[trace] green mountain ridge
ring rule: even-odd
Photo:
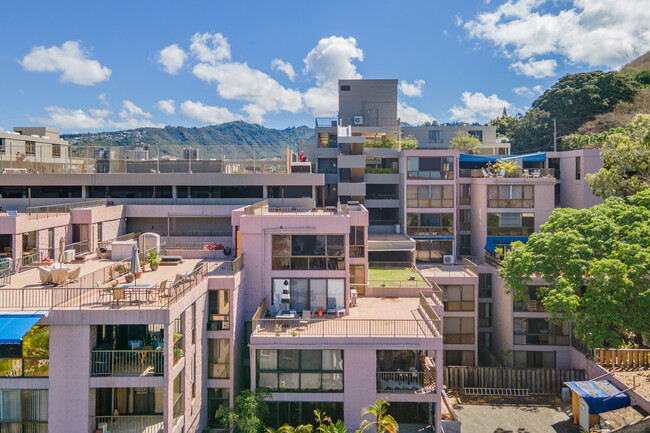
[[[150,145],[150,155],[154,158],[157,154],[178,157],[182,157],[183,147],[199,147],[200,159],[221,158],[222,152],[229,158],[284,158],[285,146],[298,151],[300,142],[309,143],[315,140],[314,129],[306,126],[290,127],[283,130],[268,128],[258,124],[237,121],[215,125],[196,127],[168,126],[162,128],[145,127],[131,130],[78,134],[64,134],[60,136],[75,146],[73,154],[83,155],[88,145],[97,148],[119,146],[127,146],[135,142],[143,142]]]

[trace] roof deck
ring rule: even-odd
[[[325,314],[321,317],[313,317],[313,313],[307,317],[285,318],[271,317],[263,303],[253,319],[253,336],[266,337],[385,337],[407,339],[440,338],[440,319],[430,306],[436,302],[430,296],[421,293],[419,297],[398,298],[394,297],[362,297],[358,299],[356,308],[351,306],[349,316],[344,312]]]
[[[45,284],[41,281],[39,268],[35,268],[12,275],[9,282],[0,285],[0,311],[66,309],[113,309],[117,308],[156,309],[167,308],[208,277],[215,275],[233,275],[241,268],[242,256],[232,261],[205,261],[201,259],[185,259],[179,264],[161,266],[154,272],[148,266],[141,276],[129,284],[123,281],[125,272],[119,267],[126,262],[116,262],[94,256],[80,265],[79,277],[60,285]],[[75,264],[66,265],[72,268]]]

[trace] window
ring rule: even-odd
[[[183,390],[184,386],[184,368],[176,377],[173,382],[173,417],[175,421],[182,416],[184,412],[184,394]]]
[[[3,153],[3,155],[6,151],[6,139],[2,138],[0,138],[0,153]]]
[[[560,178],[561,180],[560,173],[561,175],[560,168],[560,159],[558,158],[548,158],[548,168],[554,170],[555,178],[559,180]]]
[[[513,207],[518,208],[530,208],[534,207],[534,185],[507,185],[503,186],[493,185],[488,185],[488,207],[501,208],[509,208]]]
[[[492,323],[491,318],[492,318],[491,309],[492,304],[488,302],[482,302],[478,304],[479,320],[479,327],[491,327]]]
[[[408,157],[407,164],[408,178],[415,179],[454,179],[454,157]]]
[[[488,220],[487,235],[489,236],[528,236],[534,232],[534,213],[507,213],[487,213]]]
[[[468,133],[468,135],[477,139],[482,142],[483,140],[483,131],[481,130],[469,130]]]
[[[539,318],[514,318],[513,328],[514,338],[514,344],[529,345],[569,345],[569,335],[570,330],[567,322],[562,326],[558,326],[549,322],[545,319]]]
[[[208,378],[229,378],[230,364],[230,339],[208,339]]]
[[[475,337],[474,339],[475,330],[473,317],[443,317],[443,344],[474,344]]]
[[[272,235],[272,270],[345,270],[345,260],[344,235]]]
[[[479,273],[479,298],[492,298],[492,273]]]
[[[230,321],[229,298],[230,294],[229,290],[225,290],[208,290],[208,314],[207,329],[211,331],[224,330],[230,330]]]
[[[432,143],[442,143],[443,141],[442,135],[442,131],[440,130],[430,130],[429,133],[429,142]]]
[[[33,326],[27,333],[19,344],[0,344],[0,377],[48,377],[49,373],[49,326]]]
[[[36,143],[33,141],[25,141],[25,154],[28,155],[35,155],[36,153]]]
[[[365,285],[366,281],[365,277],[366,271],[365,265],[350,265],[350,285],[351,289],[357,290],[357,295],[365,295]]]
[[[421,208],[444,207],[454,207],[453,198],[453,185],[407,185],[407,206],[410,207]]]
[[[196,344],[196,334],[195,330],[196,312],[196,305],[197,304],[193,303],[190,308],[190,315],[191,335],[191,342],[193,345]]]
[[[453,236],[454,232],[453,221],[453,213],[408,213],[407,218],[407,234],[417,236]]]
[[[441,288],[443,292],[443,303],[445,311],[474,311],[474,299],[475,301],[474,292],[475,290],[473,285],[442,285]]]
[[[365,228],[362,226],[350,226],[350,236],[349,240],[350,250],[350,257],[364,257],[365,247],[365,233],[364,235]]]
[[[61,157],[61,145],[57,143],[53,143],[52,146],[52,157],[55,158]]]
[[[208,426],[215,428],[225,428],[227,425],[220,424],[214,416],[219,408],[224,407],[230,407],[230,390],[227,388],[207,388],[207,395],[208,419]]]
[[[341,91],[350,91],[350,85],[341,85],[340,88]]]
[[[444,350],[444,366],[474,366],[474,351],[468,350]]]
[[[460,184],[459,187],[459,204],[462,205],[471,205],[471,184]]]
[[[580,180],[581,178],[581,157],[576,157],[575,160],[575,171],[576,173],[575,178],[576,180]]]
[[[459,220],[458,227],[459,230],[470,230],[471,228],[471,210],[469,209],[460,209],[458,212],[459,216]]]
[[[555,368],[556,366],[555,351],[513,351],[513,364],[514,368]]]
[[[289,282],[290,303],[287,308],[293,310],[300,312],[307,310],[314,311],[321,308],[325,311],[329,308],[334,309],[345,305],[345,279],[311,279],[281,278],[272,280],[273,291],[271,303],[278,311],[286,308],[286,304],[281,304],[281,299],[282,293],[285,288],[285,282]]]
[[[440,240],[416,239],[416,259],[418,262],[435,263],[442,263],[444,255],[453,255],[453,242],[450,240]]]
[[[259,349],[257,353],[257,386],[287,392],[343,392],[343,350],[291,350]]]
[[[318,173],[329,174],[337,174],[337,159],[335,158],[325,159],[327,158],[318,158]]]
[[[0,391],[0,430],[10,432],[15,432],[27,431],[36,433],[47,432],[48,410],[48,390],[16,390],[4,389]]]
[[[459,238],[459,255],[462,256],[467,255],[471,255],[471,235],[459,235],[458,240]]]

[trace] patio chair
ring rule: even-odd
[[[303,309],[301,318],[299,322],[300,325],[308,325],[310,321],[311,317],[311,311],[309,310],[304,310]]]
[[[51,284],[52,282],[52,271],[48,269],[41,266],[38,267],[40,280],[42,284]]]
[[[100,282],[96,282],[96,286],[98,290],[99,288],[98,302],[100,302],[105,298],[110,297],[111,291],[104,283]]]
[[[158,288],[160,298],[161,297],[167,297],[171,296],[167,293],[166,289],[167,283],[168,280],[165,280],[161,282]]]
[[[539,178],[541,177],[541,173],[539,169],[536,169],[533,173],[533,178]]]
[[[497,177],[505,177],[506,171],[505,169],[501,170],[497,175]]]
[[[121,288],[113,288],[112,291],[113,296],[113,300],[116,306],[119,306],[119,301],[127,299],[126,298],[125,293],[125,289]]]

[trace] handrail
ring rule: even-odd
[[[74,209],[101,207],[107,206],[107,202],[106,198],[101,200],[94,200],[82,201],[53,205],[36,206],[18,209],[16,209],[17,216],[24,215],[29,215],[31,220],[32,219],[48,218],[50,214],[57,215],[69,213]]]
[[[93,416],[89,417],[93,430],[101,424],[106,424],[108,427],[108,431],[126,431],[146,433],[157,433],[163,428],[163,415],[112,415],[110,416]]]
[[[426,280],[419,278],[414,279],[416,280],[398,280],[376,279],[368,279],[368,287],[386,287],[409,288],[427,288],[431,287],[430,283]]]
[[[420,297],[420,306],[428,319],[432,322],[434,328],[438,334],[438,336],[442,335],[441,320],[435,311],[427,298],[422,291],[419,295]]]
[[[377,381],[377,392],[425,392],[427,393],[435,391],[435,371],[379,371],[376,373]]]
[[[407,235],[424,236],[454,236],[454,231],[453,226],[407,226]]]
[[[108,376],[119,377],[153,375],[162,375],[164,366],[162,350],[91,350],[91,376]]]
[[[347,337],[395,337],[408,338],[439,337],[438,331],[425,320],[415,319],[295,319],[261,318],[256,320],[257,325],[253,327],[253,335],[284,337],[328,337],[332,336]]]

